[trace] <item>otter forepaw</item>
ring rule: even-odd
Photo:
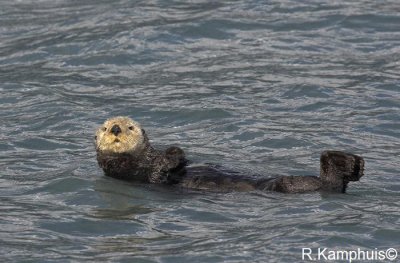
[[[184,151],[180,148],[175,146],[170,146],[172,147],[167,148],[165,152],[167,158],[172,159],[184,159],[185,157]]]

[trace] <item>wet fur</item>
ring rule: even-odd
[[[249,191],[253,190],[272,191],[287,193],[301,193],[320,190],[345,193],[349,181],[357,181],[363,176],[364,164],[363,157],[339,151],[326,151],[321,154],[320,165],[320,176],[282,176],[274,178],[253,178],[227,172],[212,166],[189,166],[183,150],[178,147],[171,147],[164,151],[154,149],[150,144],[146,134],[139,124],[125,117],[118,117],[108,120],[98,131],[96,137],[97,160],[105,175],[120,179],[148,183],[154,183],[172,185],[192,189],[216,191]],[[113,151],[112,144],[109,148],[107,143],[112,142],[117,138],[121,139],[126,137],[129,142],[129,136],[135,136],[136,145],[132,147],[128,144],[124,147],[129,149],[125,152]],[[110,125],[120,124],[122,131],[127,134],[110,135]],[[140,130],[140,133],[129,133],[127,126],[134,125],[135,130]],[[109,140],[99,140],[99,137],[104,138],[108,136],[113,138]],[[100,142],[105,144],[99,148]]]

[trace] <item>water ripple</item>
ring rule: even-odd
[[[397,200],[400,185],[397,181],[399,152],[399,127],[400,11],[397,1],[305,1],[282,0],[263,3],[259,1],[107,1],[22,1],[0,3],[0,164],[2,168],[0,179],[0,251],[5,261],[64,261],[220,262],[300,262],[302,247],[384,249],[395,246],[399,238],[399,208]],[[318,173],[320,151],[327,149],[340,149],[362,154],[366,160],[366,174],[361,183],[351,184],[347,195],[312,194],[286,195],[271,193],[188,193],[156,186],[139,185],[105,178],[96,163],[93,142],[94,130],[104,119],[116,115],[128,115],[142,123],[153,144],[162,147],[172,144],[183,146],[192,161],[213,162],[250,174],[272,175],[277,174],[314,175]]]

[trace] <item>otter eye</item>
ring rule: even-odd
[[[102,128],[104,132],[105,131],[108,129],[105,127]]]
[[[130,130],[134,130],[134,127],[133,126],[129,126],[128,129]]]

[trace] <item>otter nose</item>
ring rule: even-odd
[[[116,136],[120,133],[122,132],[120,127],[119,126],[115,124],[116,125],[113,125],[110,131]]]

